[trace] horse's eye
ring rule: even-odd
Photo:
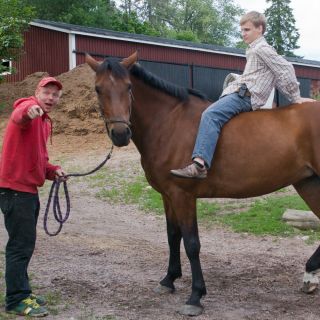
[[[132,88],[132,84],[130,84],[132,83],[128,84],[128,90],[129,92]]]
[[[95,90],[98,95],[99,93],[100,95],[101,91],[100,87],[96,86],[95,85]]]

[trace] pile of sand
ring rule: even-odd
[[[83,64],[78,66],[70,71],[55,77],[63,83],[63,94],[58,105],[50,115],[53,120],[55,134],[62,133],[69,135],[86,135],[92,133],[100,133],[105,132],[105,127],[98,111],[98,104],[94,87],[94,73],[87,64]],[[16,99],[33,95],[39,80],[48,74],[41,72],[37,72],[26,77],[23,81],[15,83],[4,83],[0,84],[0,129],[2,129],[6,121],[2,121],[8,117],[12,110],[12,104]]]

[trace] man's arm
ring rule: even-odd
[[[18,125],[24,127],[28,126],[31,122],[31,120],[32,120],[43,115],[43,111],[40,106],[36,105],[31,101],[32,102],[29,101],[25,103],[25,105],[20,106],[13,111],[12,116],[12,121]]]

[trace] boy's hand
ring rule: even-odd
[[[28,111],[27,113],[30,119],[34,119],[43,115],[44,113],[40,106],[36,105],[33,105]]]
[[[297,102],[299,104],[301,104],[307,102],[314,102],[317,100],[310,98],[301,97]]]

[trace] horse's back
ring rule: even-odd
[[[164,190],[171,186],[172,182],[179,187],[200,197],[250,197],[268,193],[296,182],[311,174],[312,165],[320,162],[316,159],[314,150],[316,145],[320,153],[320,103],[310,103],[299,105],[293,105],[270,110],[261,110],[239,114],[228,122],[222,129],[208,178],[200,181],[173,178],[170,174],[170,169],[182,167],[190,163],[202,111],[211,103],[192,96],[189,102],[175,109],[166,120],[158,123],[157,130],[153,130],[152,134],[156,143],[149,147],[142,158],[147,175],[151,176],[162,185],[158,189]]]
[[[202,181],[177,183],[182,187],[189,190],[195,189],[198,197],[205,197],[217,196],[224,197],[249,197],[268,193],[295,182],[311,174],[310,164],[317,162],[314,152],[315,145],[319,146],[320,138],[320,123],[320,103],[296,105],[269,110],[260,110],[241,114],[235,117],[224,126],[221,133],[208,178]],[[177,134],[173,135],[170,147],[171,152],[170,169],[189,164],[198,126],[198,118],[195,122],[189,119],[188,126],[191,128],[186,135],[186,121],[182,121],[185,131],[178,129]],[[195,115],[200,118],[201,112],[197,111],[200,115]]]
[[[320,120],[320,105],[294,105],[276,110],[264,110],[238,115],[223,128],[217,147],[209,179],[217,192],[222,196],[226,193],[230,196],[253,196],[268,193],[285,186],[296,182],[312,174],[312,165],[315,161],[314,147],[316,143],[320,148],[320,129],[309,123],[316,118]]]

